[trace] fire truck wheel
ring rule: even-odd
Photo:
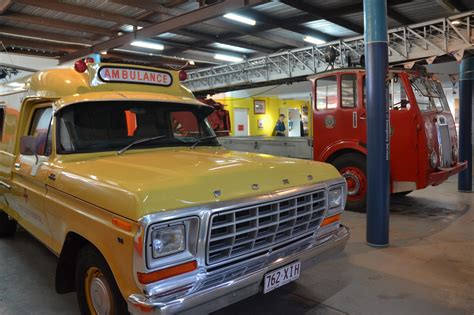
[[[366,159],[364,155],[356,153],[348,153],[336,158],[332,163],[339,171],[344,178],[346,179],[348,187],[348,194],[347,198],[346,209],[351,211],[362,212],[366,212],[366,196],[367,188],[366,165]]]
[[[80,250],[76,264],[76,294],[81,314],[84,315],[118,314],[116,315],[129,314],[126,303],[121,294],[115,281],[112,273],[107,263],[99,251],[90,245],[87,245]]]
[[[1,211],[0,212],[0,238],[13,236],[15,233],[17,228],[17,224],[16,221],[12,220],[5,212]]]

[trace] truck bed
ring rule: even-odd
[[[220,137],[218,140],[224,147],[230,150],[263,153],[278,156],[290,157],[304,159],[313,159],[313,140],[309,137],[276,137],[256,136],[238,137],[228,136],[226,137]]]

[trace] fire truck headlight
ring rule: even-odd
[[[438,161],[438,156],[435,151],[432,151],[431,155],[430,153],[430,164],[433,169],[436,169],[438,167],[439,159]]]

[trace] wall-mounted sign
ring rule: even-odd
[[[172,77],[170,73],[164,71],[160,71],[136,68],[121,67],[109,66],[104,66],[99,69],[98,74],[99,79],[104,82],[111,83],[122,83],[143,84],[161,86],[170,86],[173,81]]]
[[[264,124],[263,119],[258,119],[257,122],[258,129],[260,130],[264,129]]]
[[[265,114],[266,112],[266,107],[265,100],[254,100],[254,114]]]
[[[243,124],[239,124],[238,127],[238,131],[244,131],[244,125]]]

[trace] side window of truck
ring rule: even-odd
[[[52,107],[47,107],[43,108],[39,108],[34,111],[33,118],[29,130],[28,135],[33,136],[37,139],[37,148],[36,153],[39,155],[48,156],[51,154],[52,142],[52,128],[50,127],[52,118]]]
[[[326,77],[316,80],[316,107],[318,110],[331,109],[335,109],[337,106],[337,99],[338,101],[337,92],[337,78],[334,74],[334,76]]]
[[[357,76],[354,74],[345,74],[341,76],[341,108],[355,108],[357,103]]]

